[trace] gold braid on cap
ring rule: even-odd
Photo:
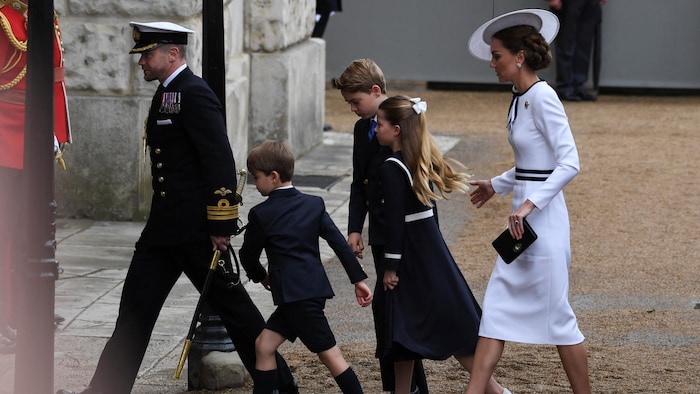
[[[151,43],[153,44],[149,44],[143,47],[137,48],[139,51],[144,52],[148,51],[155,48],[156,47],[157,47],[162,44],[160,43]]]

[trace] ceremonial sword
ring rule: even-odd
[[[184,345],[181,355],[174,374],[174,379],[180,379],[182,371],[190,349],[201,310],[203,304],[219,260],[221,256],[221,250],[214,251],[203,287],[199,297]],[[236,217],[238,214],[238,205],[242,205],[242,193],[247,177],[247,169],[242,169],[238,172],[239,178],[236,190]],[[234,236],[240,234],[246,226],[234,233]]]

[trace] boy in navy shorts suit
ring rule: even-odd
[[[273,393],[277,373],[275,351],[286,340],[295,341],[297,336],[310,351],[314,352],[329,370],[343,393],[363,393],[359,380],[344,358],[327,321],[324,310],[326,300],[332,298],[334,294],[320,258],[319,237],[326,240],[340,260],[350,280],[354,284],[357,301],[363,307],[370,306],[372,299],[372,292],[364,282],[367,276],[343,236],[326,211],[322,198],[302,193],[291,185],[294,168],[294,156],[286,143],[279,141],[265,141],[249,153],[247,164],[257,190],[269,199],[250,209],[243,245],[240,250],[241,263],[252,281],[259,283],[272,292],[273,302],[277,307],[268,320],[265,327],[256,340],[256,362],[254,374],[254,394]],[[264,249],[268,259],[268,273],[258,259]]]

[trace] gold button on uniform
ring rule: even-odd
[[[363,182],[363,184],[367,185],[369,181],[367,180],[369,179],[364,179]]]
[[[161,149],[159,148],[157,148],[154,150],[155,154],[159,154],[161,153]]]
[[[166,193],[165,191],[161,191],[160,194],[161,197],[165,197]]]
[[[163,167],[163,163],[160,163],[160,162],[156,164],[156,168],[161,169]]]
[[[164,181],[164,176],[163,178],[162,176],[158,178],[158,182],[163,183]]]

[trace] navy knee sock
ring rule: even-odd
[[[344,394],[362,394],[363,392],[358,378],[351,367],[350,367],[342,373],[334,378],[339,387]]]
[[[272,393],[275,388],[278,373],[277,369],[267,371],[263,371],[255,369],[253,376],[254,383],[253,394],[268,394]]]

